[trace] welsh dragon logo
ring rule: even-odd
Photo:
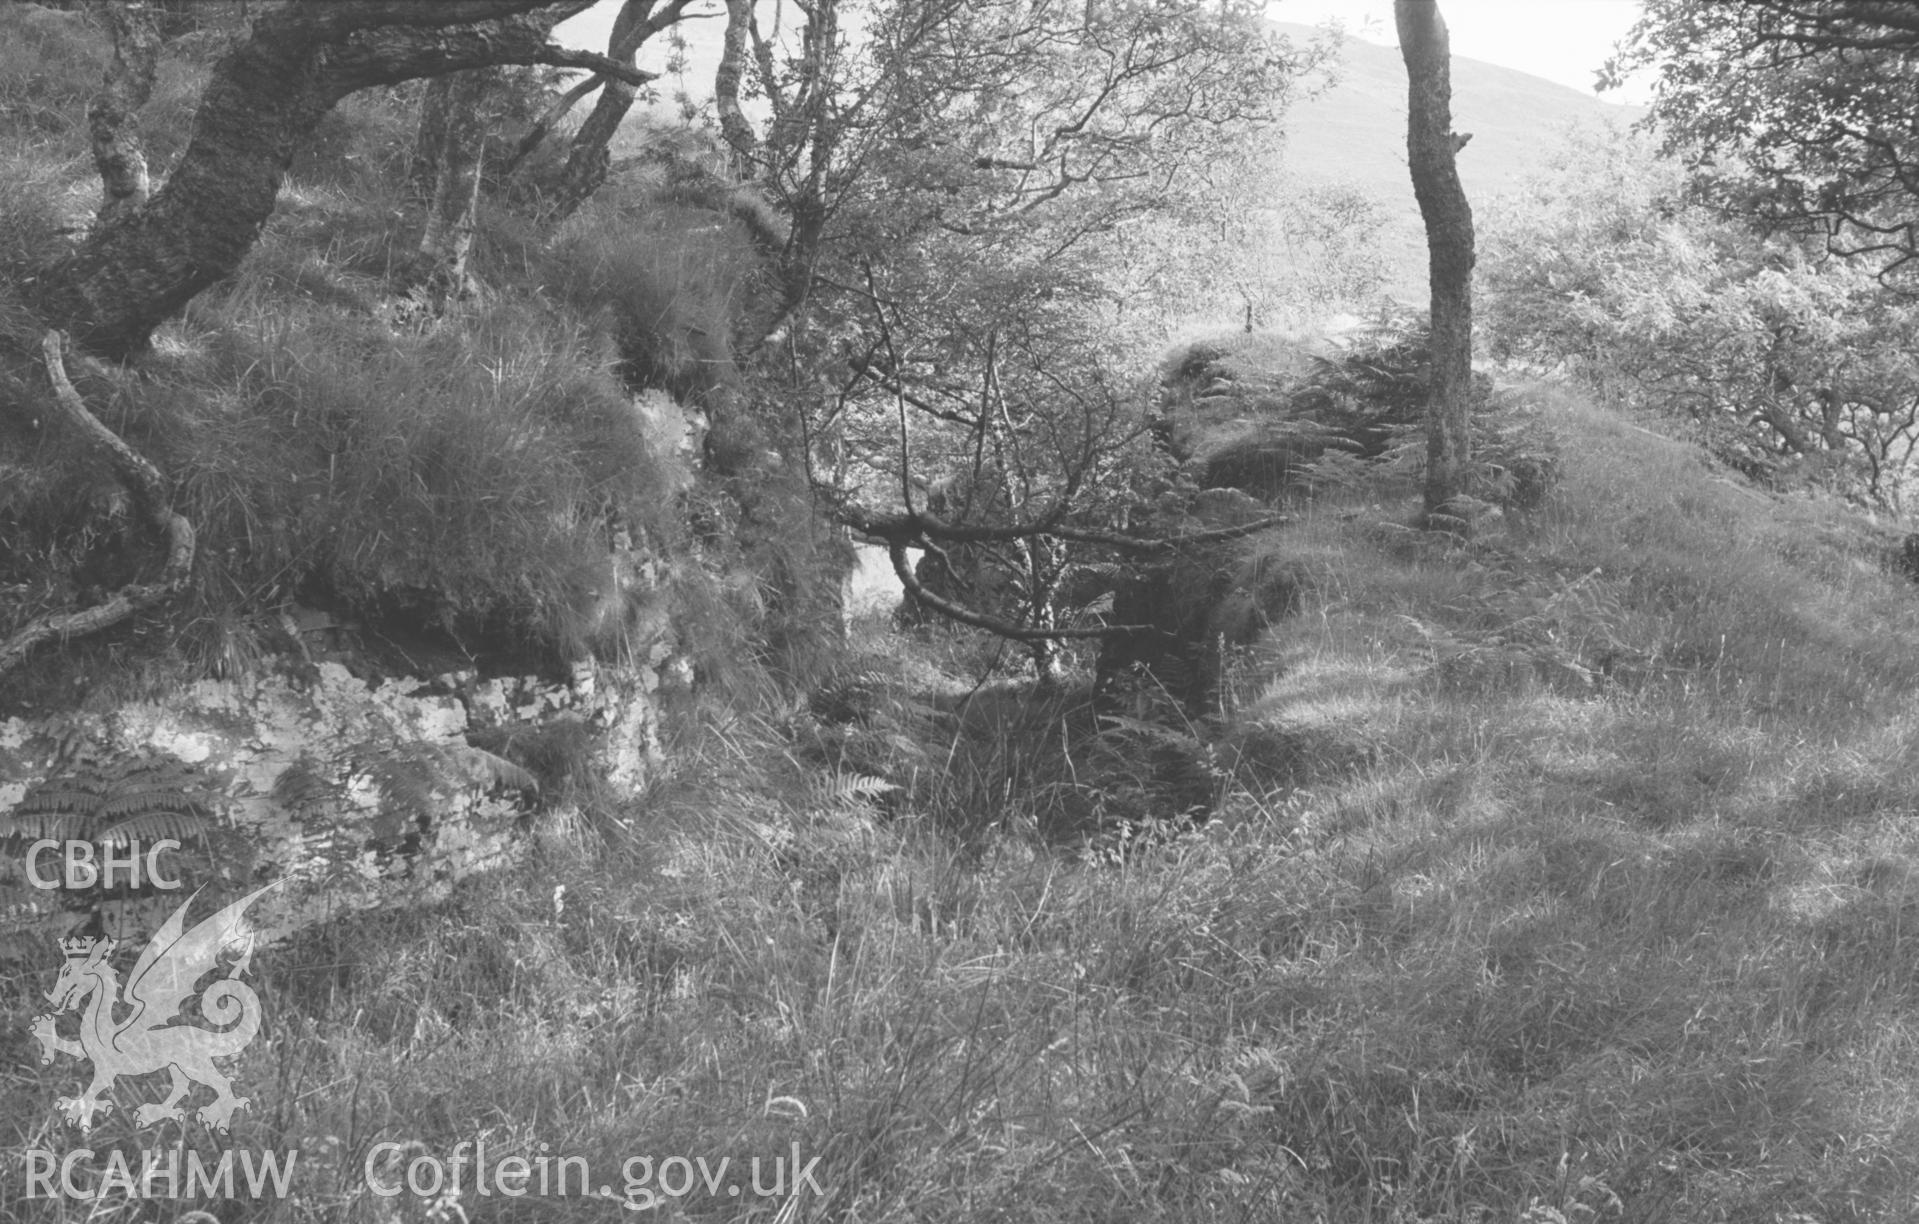
[[[236,901],[184,931],[190,895],[152,937],[133,968],[124,993],[109,958],[119,941],[88,936],[60,940],[65,962],[47,998],[55,1010],[37,1017],[29,1030],[42,1046],[44,1066],[60,1053],[93,1061],[93,1080],[79,1097],[59,1097],[58,1106],[65,1118],[85,1132],[91,1129],[95,1112],[112,1108],[103,1097],[117,1077],[169,1070],[172,1090],[164,1102],[143,1104],[133,1114],[141,1129],[170,1118],[184,1122],[188,1114],[178,1106],[196,1081],[214,1090],[217,1099],[197,1111],[198,1119],[209,1128],[227,1132],[235,1112],[249,1103],[247,1098],[234,1096],[230,1080],[213,1066],[213,1059],[237,1054],[250,1043],[260,1029],[261,1005],[255,990],[237,978],[250,968],[255,935],[243,919],[246,909],[274,883]],[[219,969],[222,949],[238,950],[225,975],[198,994],[200,1015],[220,1028],[212,1029],[185,1022],[179,1012],[203,975]],[[54,1028],[57,1014],[84,1005],[77,1042],[59,1036]],[[118,1020],[115,1011],[132,1009]]]

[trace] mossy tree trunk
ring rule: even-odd
[[[1460,522],[1447,505],[1469,490],[1472,324],[1471,278],[1475,259],[1473,214],[1457,172],[1456,155],[1467,139],[1451,131],[1449,34],[1436,0],[1395,0],[1395,18],[1409,82],[1408,154],[1412,179],[1428,237],[1431,290],[1431,385],[1428,412],[1428,465],[1424,501],[1429,526]]]
[[[427,202],[420,244],[403,279],[406,287],[419,287],[437,299],[463,296],[468,288],[467,260],[475,227],[488,122],[488,100],[501,83],[497,70],[475,69],[439,77],[431,81],[422,104],[422,117],[415,155],[414,183]]]
[[[454,97],[454,84],[460,74],[450,74],[430,80],[423,94],[413,150],[409,160],[407,177],[409,196],[417,202],[431,201],[439,177],[441,160],[447,141]]]
[[[195,117],[187,148],[166,184],[150,198],[98,225],[73,252],[36,272],[27,288],[33,307],[47,325],[69,331],[78,347],[108,359],[123,360],[145,349],[154,330],[203,290],[235,271],[273,212],[285,173],[322,118],[342,98],[363,88],[498,64],[546,64],[587,68],[638,84],[645,76],[604,56],[555,46],[547,39],[553,25],[589,7],[594,0],[355,0],[351,3],[291,4],[264,10],[254,19],[248,36],[214,66]]]
[[[87,116],[95,163],[102,180],[103,196],[97,216],[103,222],[145,203],[151,189],[148,167],[138,135],[138,113],[150,96],[156,75],[161,38],[151,11],[144,6],[115,0],[104,7],[115,48],[99,92],[89,105]]]

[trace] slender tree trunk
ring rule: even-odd
[[[1046,536],[1035,535],[1022,542],[1021,550],[1027,571],[1023,582],[1030,594],[1028,610],[1032,627],[1041,631],[1058,628],[1057,598],[1059,571],[1053,542]],[[1064,674],[1058,640],[1050,638],[1041,638],[1029,643],[1029,649],[1039,687],[1046,691],[1055,691],[1063,684]]]
[[[540,147],[551,132],[577,104],[604,84],[604,79],[596,75],[582,79],[558,98],[538,116],[501,166],[498,173],[503,180],[515,175],[527,158]]]
[[[420,116],[416,131],[413,151],[408,164],[408,191],[413,199],[423,202],[432,200],[440,174],[440,160],[446,146],[452,111],[454,89],[463,74],[448,74],[429,81],[422,97]]]
[[[115,0],[105,10],[115,49],[100,91],[90,103],[87,116],[95,164],[102,178],[103,198],[96,217],[103,222],[146,202],[150,188],[148,167],[138,135],[138,112],[149,99],[156,75],[160,37],[151,13],[146,7]]]
[[[247,38],[215,65],[202,97],[187,147],[164,187],[145,202],[97,226],[77,250],[36,272],[25,286],[33,308],[48,325],[69,331],[77,346],[108,359],[122,360],[145,348],[154,329],[206,288],[235,271],[274,209],[285,173],[324,115],[342,98],[358,89],[494,64],[537,63],[590,68],[629,80],[647,78],[605,57],[555,46],[547,40],[552,26],[590,6],[593,0],[441,0],[431,5],[402,0],[357,0],[353,3],[291,4],[262,11]]]
[[[1429,526],[1456,525],[1460,518],[1446,512],[1447,504],[1466,492],[1470,473],[1470,426],[1472,387],[1472,312],[1471,279],[1475,259],[1473,214],[1457,173],[1456,154],[1466,140],[1453,134],[1450,107],[1450,52],[1448,31],[1435,0],[1395,0],[1395,18],[1409,81],[1408,149],[1411,175],[1427,233],[1431,287],[1431,373],[1428,415],[1428,466],[1424,502]]]
[[[722,53],[716,72],[714,90],[721,134],[731,150],[735,177],[740,179],[751,178],[753,160],[758,147],[755,132],[740,103],[740,94],[747,52],[753,0],[726,0],[727,25],[722,42]]]
[[[426,146],[429,134],[438,137],[438,147],[422,147],[415,160],[431,163],[433,174],[422,236],[411,268],[403,279],[407,287],[422,286],[439,299],[461,296],[468,287],[467,261],[476,222],[487,121],[486,102],[501,80],[496,69],[473,69],[434,80],[423,103],[419,146]]]

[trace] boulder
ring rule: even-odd
[[[238,681],[203,681],[96,712],[0,720],[0,959],[46,958],[53,940],[83,926],[115,938],[142,938],[196,888],[207,894],[198,904],[224,903],[271,880],[286,880],[256,905],[252,916],[267,936],[283,934],[343,910],[433,900],[469,874],[509,862],[524,849],[530,814],[543,800],[531,770],[469,741],[503,729],[569,720],[593,732],[583,739],[593,772],[626,791],[642,785],[658,755],[651,671],[578,668],[569,683],[450,674],[433,679],[359,680],[340,663],[326,660],[301,679],[275,674]],[[30,879],[26,851],[42,839],[113,844],[117,855],[167,837],[182,844],[161,854],[166,881],[115,881],[105,889],[76,878],[42,888],[61,869],[58,854],[40,856]]]

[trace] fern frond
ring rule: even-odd
[[[24,803],[0,819],[0,846],[7,854],[21,854],[33,842],[45,839],[62,841],[78,839],[84,834],[86,822],[83,816],[70,812],[29,810]]]
[[[207,830],[208,822],[206,816],[196,811],[147,810],[93,832],[92,841],[116,844],[172,839],[183,842],[203,836]]]
[[[15,811],[35,811],[72,814],[83,820],[91,817],[103,805],[105,793],[104,788],[73,784],[73,780],[62,780],[62,785],[45,784],[29,792],[22,800]]]
[[[836,770],[812,775],[809,787],[816,805],[837,810],[875,803],[883,796],[900,790],[900,786],[885,779],[846,770]]]
[[[176,790],[155,788],[113,793],[99,807],[97,813],[99,819],[122,821],[129,817],[137,818],[144,813],[153,812],[176,813],[203,820],[210,814],[207,804],[198,796]]]

